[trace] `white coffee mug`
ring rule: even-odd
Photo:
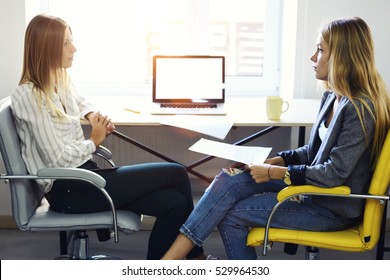
[[[280,118],[281,114],[287,111],[289,107],[289,103],[278,96],[268,96],[266,99],[266,110],[268,119],[273,120],[280,120]]]

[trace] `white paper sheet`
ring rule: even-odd
[[[189,148],[189,150],[200,153],[217,157],[231,160],[251,165],[264,163],[270,152],[273,148],[265,147],[240,146],[218,142],[201,138],[198,142],[197,142]]]
[[[230,130],[234,123],[234,122],[225,116],[214,116],[192,115],[175,115],[166,118],[160,122],[161,124],[173,126],[190,130],[197,132],[217,138],[222,140],[226,138],[226,136]]]

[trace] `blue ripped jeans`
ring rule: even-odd
[[[265,226],[272,207],[277,203],[276,194],[286,186],[282,180],[273,180],[269,182],[260,184],[255,183],[247,171],[231,177],[222,171],[214,180],[206,191],[185,223],[179,231],[192,240],[196,245],[201,246],[214,229],[218,227],[227,255],[229,259],[256,259],[257,257],[254,247],[246,246],[247,235],[250,227],[257,226]],[[289,228],[319,231],[329,231],[338,230],[350,226],[347,220],[336,215],[331,211],[317,205],[309,199],[299,202],[290,201],[279,207],[273,218],[272,227]]]

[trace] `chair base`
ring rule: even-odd
[[[115,256],[107,255],[95,255],[88,258],[91,260],[121,260],[121,258]]]
[[[380,233],[380,237],[377,246],[376,259],[379,260],[383,260],[384,258],[384,253],[386,252],[390,252],[390,248],[389,246],[385,246],[386,224],[387,214],[386,216],[387,211],[388,203],[386,200],[383,213],[385,213],[382,218],[381,225]]]
[[[319,249],[315,247],[307,246],[306,247],[306,255],[305,259],[308,260],[319,260]]]
[[[70,255],[60,255],[60,256],[55,258],[55,260],[121,260],[121,258],[115,256],[107,255],[98,255],[90,256],[87,258],[83,258],[83,259]]]
[[[59,260],[120,260],[120,258],[114,256],[108,255],[99,255],[89,256],[89,243],[88,234],[84,231],[78,231],[70,232],[68,237],[67,244],[66,254],[63,253],[63,248],[61,248],[61,255],[55,259]]]

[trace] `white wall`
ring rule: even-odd
[[[378,68],[388,86],[390,86],[390,69],[387,64],[390,60],[390,38],[388,29],[390,25],[390,19],[389,15],[390,7],[390,1],[384,0],[318,0],[298,0],[297,44],[296,43],[295,67],[293,91],[294,97],[299,98],[305,98],[318,97],[317,85],[309,59],[315,50],[315,43],[318,34],[318,30],[324,21],[330,20],[342,17],[349,17],[358,16],[364,19],[370,27],[373,35],[376,52],[376,60]]]
[[[7,0],[0,0],[0,36],[1,40],[0,63],[0,97],[2,98],[8,96],[12,92],[19,80],[22,64],[23,39],[25,27],[25,17],[24,0],[15,0],[11,1]]]
[[[390,1],[384,0],[292,0],[286,0],[286,7],[285,11],[290,21],[284,25],[284,29],[291,37],[283,36],[285,44],[281,65],[281,69],[283,74],[281,89],[284,96],[300,98],[318,98],[319,94],[309,58],[314,50],[318,29],[323,21],[346,16],[359,16],[365,19],[372,29],[376,47],[377,65],[388,85],[390,85],[390,68],[385,66],[390,60],[390,38],[388,34],[388,26],[390,26],[390,19],[387,15],[390,8]],[[25,17],[24,0],[0,0],[0,36],[1,40],[0,63],[0,99],[10,95],[17,84],[19,79],[22,65],[23,39],[26,24]],[[0,216],[10,214],[8,187],[0,181]],[[0,162],[0,172],[4,173],[4,169]]]
[[[0,0],[0,36],[1,40],[0,63],[0,99],[10,95],[17,84],[19,80],[22,66],[22,56],[24,32],[26,26],[25,17],[24,0]],[[10,213],[9,188],[3,181],[0,181],[0,215],[6,215]],[[1,159],[0,168],[0,172],[4,174],[4,168]]]

